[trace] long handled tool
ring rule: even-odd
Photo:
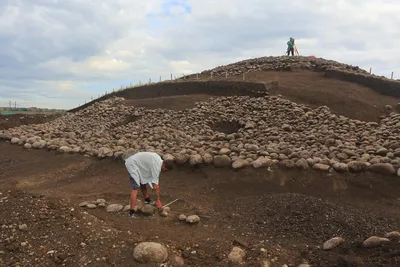
[[[177,201],[178,199],[178,198],[170,202],[165,205],[163,205],[163,208],[170,205],[171,204]]]

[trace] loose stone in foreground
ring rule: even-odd
[[[228,260],[233,263],[238,264],[242,264],[244,260],[242,259],[244,258],[246,254],[245,251],[238,247],[233,247],[233,248],[229,255],[228,256]]]
[[[152,242],[143,242],[139,244],[138,244],[133,251],[133,256],[135,260],[141,263],[160,263],[165,261],[168,257],[168,252],[166,247],[165,246],[158,243]]]
[[[330,250],[338,246],[344,242],[344,239],[341,237],[335,237],[327,241],[323,244],[323,249],[326,250]]]
[[[390,241],[390,240],[386,238],[382,238],[377,236],[371,236],[363,242],[363,246],[367,248],[371,248],[379,246],[383,244],[391,242]]]
[[[189,216],[186,218],[186,222],[192,224],[194,224],[200,222],[200,217],[196,215],[190,215],[192,216]]]
[[[112,204],[108,206],[107,207],[107,212],[118,212],[122,210],[123,210],[124,206],[119,204]]]

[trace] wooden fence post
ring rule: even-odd
[[[392,72],[391,75],[391,79],[393,79],[394,72]]]
[[[171,72],[171,80],[173,80],[173,76]]]

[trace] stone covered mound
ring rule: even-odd
[[[125,99],[116,97],[97,103],[75,113],[69,113],[51,122],[34,125],[26,125],[16,128],[0,131],[0,138],[8,140],[27,149],[37,149],[44,148],[65,153],[73,152],[102,158],[106,157],[121,158],[138,151],[155,151],[165,159],[174,161],[178,164],[188,163],[193,166],[204,164],[213,164],[219,167],[230,166],[236,169],[252,166],[256,168],[269,167],[279,164],[289,168],[307,169],[311,167],[320,171],[355,172],[371,171],[389,175],[400,174],[400,114],[392,112],[378,123],[355,120],[333,114],[324,106],[314,109],[290,101],[277,96],[252,97],[246,96],[213,97],[206,101],[197,103],[195,108],[178,111],[141,108],[123,105]]]
[[[370,73],[360,68],[359,67],[321,58],[297,56],[295,57],[282,56],[278,57],[270,56],[268,57],[262,57],[249,59],[221,66],[208,70],[203,71],[201,74],[213,74],[213,76],[237,75],[248,72],[255,71],[275,71],[296,69],[300,69],[314,71],[325,71],[329,69],[333,69],[352,72],[366,75]]]

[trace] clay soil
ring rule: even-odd
[[[400,229],[400,202],[398,190],[400,181],[393,177],[383,177],[367,173],[362,175],[329,175],[312,171],[304,172],[274,169],[270,171],[248,169],[236,172],[226,169],[207,167],[193,169],[183,166],[161,176],[162,199],[164,204],[178,198],[171,208],[170,217],[164,218],[157,215],[135,219],[128,218],[126,213],[107,213],[104,209],[86,210],[77,206],[82,201],[103,198],[112,203],[129,204],[129,183],[123,162],[111,160],[96,160],[77,155],[67,155],[41,150],[28,150],[5,143],[0,143],[0,200],[1,209],[0,224],[1,228],[0,259],[4,266],[62,266],[80,266],[88,263],[93,266],[141,266],[133,261],[132,250],[137,242],[144,241],[162,242],[184,256],[187,266],[229,266],[226,262],[227,256],[234,244],[241,246],[247,251],[245,266],[260,266],[261,260],[274,259],[274,266],[296,266],[305,261],[314,266],[400,266],[400,244],[396,241],[378,248],[365,249],[361,245],[362,241],[372,235],[382,236],[386,232]],[[323,251],[321,247],[324,241],[335,236],[342,236],[347,240],[344,245],[331,251]],[[201,223],[191,226],[180,222],[176,219],[180,213],[201,215]],[[23,232],[17,228],[22,224],[27,224],[28,230]]]

